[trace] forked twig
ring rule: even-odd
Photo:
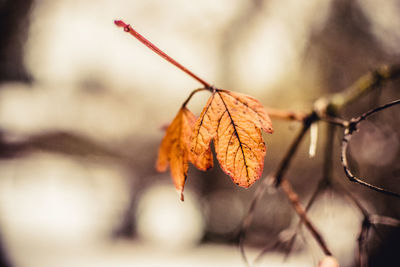
[[[249,266],[249,262],[246,255],[244,248],[244,242],[248,228],[249,228],[254,215],[256,206],[261,199],[267,187],[271,186],[275,180],[273,176],[267,176],[260,185],[257,189],[254,195],[253,199],[251,203],[248,211],[243,221],[238,235],[239,249],[241,253],[243,259],[246,265]]]
[[[286,194],[295,210],[301,219],[303,223],[310,232],[319,245],[323,251],[325,255],[330,256],[332,255],[332,252],[331,252],[322,236],[317,230],[316,228],[308,218],[306,212],[306,211],[300,203],[298,199],[298,195],[293,191],[293,189],[287,179],[282,179],[281,186],[282,189]]]
[[[327,256],[331,254],[320,234],[313,226],[308,224],[309,220],[306,215],[306,211],[310,208],[319,193],[321,193],[327,186],[331,185],[332,165],[333,134],[329,135],[327,139],[328,144],[325,155],[324,175],[305,210],[300,204],[298,200],[297,194],[295,194],[287,180],[283,178],[300,143],[312,123],[319,120],[324,121],[330,124],[343,127],[347,130],[351,128],[352,124],[348,121],[336,116],[337,112],[363,95],[383,84],[384,82],[395,79],[400,77],[400,65],[395,65],[389,66],[385,65],[363,76],[352,85],[340,93],[335,94],[327,100],[324,100],[325,104],[322,109],[312,113],[314,117],[309,116],[304,117],[303,122],[303,128],[297,136],[282,160],[274,176],[276,186],[279,186],[284,180],[284,191],[290,200],[294,208],[300,217],[303,218],[306,226],[311,232],[318,243]],[[243,257],[247,265],[249,264],[244,251],[244,237],[254,215],[255,206],[261,198],[262,193],[265,191],[266,183],[263,183],[260,187],[262,188],[254,198],[249,211],[246,216],[241,230],[239,246]],[[364,216],[370,218],[366,210],[355,197],[345,190],[346,195],[351,199],[360,210]],[[360,121],[378,111],[394,105],[396,103],[389,103],[389,104],[366,113],[360,117]],[[291,118],[288,113],[284,114],[283,118],[288,119],[299,120],[299,118]],[[291,240],[289,246],[291,246],[296,236],[295,234]],[[348,139],[345,145],[345,147],[342,151],[346,152]],[[374,224],[371,224],[375,231],[379,234]],[[365,247],[360,246],[360,251]],[[281,118],[278,112],[277,118]],[[333,132],[333,126],[329,131]],[[362,236],[361,240],[366,240]],[[359,234],[365,234],[363,231]],[[257,258],[264,253],[262,252]]]
[[[332,253],[326,244],[325,240],[307,216],[306,211],[299,201],[298,196],[294,191],[290,183],[284,176],[289,167],[296,152],[302,140],[312,124],[318,119],[316,113],[312,112],[304,121],[302,128],[289,148],[286,154],[274,175],[267,176],[258,189],[242,224],[241,230],[239,234],[239,248],[246,264],[250,265],[244,250],[244,239],[246,232],[249,227],[254,214],[255,207],[261,198],[267,186],[274,182],[277,187],[280,187],[287,197],[292,206],[301,220],[317,242],[323,251],[325,255],[330,256]]]

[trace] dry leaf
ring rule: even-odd
[[[191,143],[191,160],[195,166],[201,169],[212,166],[212,158],[207,157],[210,153],[210,144],[213,139],[217,158],[221,167],[232,179],[238,185],[247,188],[259,179],[263,169],[266,147],[263,141],[261,129],[268,133],[273,133],[271,121],[264,108],[257,100],[249,96],[225,90],[216,89],[209,99],[196,123]]]
[[[171,175],[176,188],[181,194],[181,199],[183,202],[183,192],[185,181],[187,176],[189,155],[190,138],[193,131],[193,128],[196,118],[192,112],[186,108],[182,107],[172,122],[168,127],[159,149],[158,159],[156,165],[156,169],[161,172],[166,171],[169,164],[170,166]]]
[[[318,265],[318,267],[339,267],[339,263],[338,262],[334,257],[330,256],[327,256],[321,260]]]

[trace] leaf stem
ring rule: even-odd
[[[207,88],[211,87],[211,85],[196,75],[188,69],[172,58],[160,49],[147,39],[136,31],[128,24],[127,24],[121,20],[115,20],[114,22],[116,26],[124,28],[124,31],[129,33],[149,48],[163,58],[184,72],[199,82]]]
[[[265,109],[268,115],[272,118],[287,120],[291,120],[298,121],[302,122],[307,116],[308,114],[305,113],[288,110],[283,110],[272,108],[267,107]]]
[[[210,89],[213,87],[208,87],[206,88],[200,88],[193,90],[185,101],[182,105],[182,107],[186,107],[186,106],[192,97],[197,93],[201,91],[205,91],[206,90],[211,92],[214,90]]]

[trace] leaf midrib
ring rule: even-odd
[[[241,149],[244,162],[245,167],[246,165],[246,169],[247,183],[251,182],[250,181],[249,173],[248,171],[248,167],[244,151],[241,140],[240,139],[235,123],[225,102],[219,90],[215,92],[218,93],[220,97],[222,102],[224,105],[233,126],[234,132],[238,140],[240,148]]]

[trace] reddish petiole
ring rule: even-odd
[[[123,27],[125,32],[129,33],[153,51],[172,64],[186,73],[199,82],[204,85],[205,88],[209,88],[212,86],[211,85],[196,75],[188,69],[169,56],[148,40],[143,36],[136,31],[128,24],[127,24],[121,20],[115,20],[114,23],[119,27]]]

